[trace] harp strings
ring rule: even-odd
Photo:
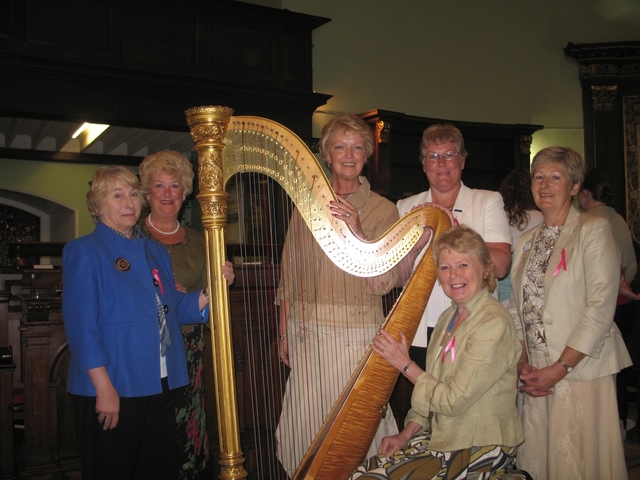
[[[308,219],[309,213],[322,208],[318,199],[334,194],[321,185],[322,174],[314,173],[306,175],[299,172],[306,167],[295,164],[301,157],[280,145],[288,141],[258,129],[250,130],[239,128],[228,134],[225,155],[231,157],[224,174],[234,176],[230,183],[238,209],[237,244],[234,251],[241,260],[240,269],[244,288],[242,292],[246,322],[241,329],[242,347],[237,353],[236,370],[240,373],[237,387],[238,395],[244,399],[244,407],[239,413],[248,471],[255,470],[260,478],[282,478],[280,459],[291,457],[297,462],[301,460],[340,392],[369,345],[379,324],[372,325],[367,319],[367,309],[372,307],[363,301],[368,293],[366,279],[355,280],[328,260],[319,242],[308,233],[326,228],[319,221]],[[291,288],[299,302],[292,302],[287,334],[290,355],[296,371],[285,369],[278,361],[279,314],[275,306],[277,289],[281,277],[280,266],[282,262],[289,267]],[[336,232],[345,228],[343,222],[332,217],[327,221]],[[292,413],[281,419],[282,402],[288,402]],[[291,238],[291,248],[280,253],[288,231]],[[296,212],[289,197],[294,198],[305,217]],[[345,308],[349,294],[360,300],[349,299],[352,307]],[[382,311],[379,316],[382,322],[387,312]],[[292,375],[297,376],[296,381],[287,383]],[[323,235],[331,241],[332,232]],[[297,463],[289,469],[291,475]],[[234,329],[241,328],[234,322]],[[270,177],[279,177],[277,182]]]
[[[263,174],[249,172],[236,174],[230,183],[235,202],[238,207],[238,244],[235,248],[239,252],[236,269],[240,269],[244,287],[241,291],[245,317],[241,323],[234,322],[234,329],[240,330],[235,336],[236,341],[242,342],[242,354],[236,360],[236,368],[239,372],[237,390],[240,403],[244,406],[239,413],[242,431],[243,449],[247,464],[247,470],[258,474],[258,478],[281,478],[281,470],[275,453],[276,445],[274,434],[281,405],[282,391],[284,384],[284,371],[279,365],[277,348],[278,320],[275,304],[275,291],[279,278],[279,251],[283,226],[275,212],[288,207],[286,197],[275,182]],[[248,146],[253,145],[257,148],[245,148],[241,153],[243,163],[260,164],[265,153],[264,146],[255,145],[256,136],[237,141]]]

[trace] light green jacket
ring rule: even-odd
[[[430,449],[440,451],[452,451],[466,448],[493,445],[517,446],[524,440],[521,424],[516,405],[517,383],[517,365],[521,352],[512,318],[504,307],[485,288],[468,303],[469,317],[455,330],[455,361],[451,362],[451,354],[447,352],[443,363],[441,342],[456,308],[454,304],[441,315],[432,335],[427,352],[427,371],[420,375],[415,385],[411,401],[412,407],[405,422],[414,421],[428,429],[430,417],[431,436]]]

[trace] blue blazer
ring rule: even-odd
[[[198,311],[199,291],[186,294],[176,291],[170,259],[164,247],[144,237],[132,240],[123,237],[100,222],[92,233],[68,243],[63,250],[63,314],[66,333],[71,351],[67,388],[70,393],[87,396],[96,396],[96,391],[87,373],[89,369],[105,366],[113,385],[121,397],[137,397],[161,393],[160,346],[156,291],[165,307],[167,321],[172,341],[166,352],[166,362],[169,387],[173,389],[189,384],[186,355],[180,324],[203,323],[206,317]],[[154,285],[152,273],[157,268],[163,289]]]

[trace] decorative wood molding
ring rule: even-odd
[[[532,135],[521,135],[520,138],[520,153],[523,157],[525,155],[530,156],[531,153]]]
[[[579,75],[581,79],[611,78],[640,76],[640,42],[636,41],[618,42],[592,44],[576,44],[569,42],[564,51],[566,57],[579,66]]]
[[[593,86],[591,86],[592,100],[592,109],[597,112],[612,111],[616,102],[617,92],[617,85]]]
[[[638,155],[640,132],[640,96],[632,96],[624,98],[624,126],[626,134],[625,137],[625,167],[627,174],[627,211],[629,212],[628,219],[632,235],[635,241],[640,244],[640,165]]]
[[[390,135],[392,127],[392,122],[386,122],[381,120],[376,123],[377,139],[379,143],[385,143],[385,144],[389,142]]]

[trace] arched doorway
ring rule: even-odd
[[[15,252],[10,249],[10,245],[16,242],[50,242],[63,243],[76,237],[78,219],[77,211],[50,199],[32,193],[10,190],[5,188],[0,190],[0,266],[15,266]],[[38,261],[55,265],[60,265],[60,258],[52,257],[42,257]]]

